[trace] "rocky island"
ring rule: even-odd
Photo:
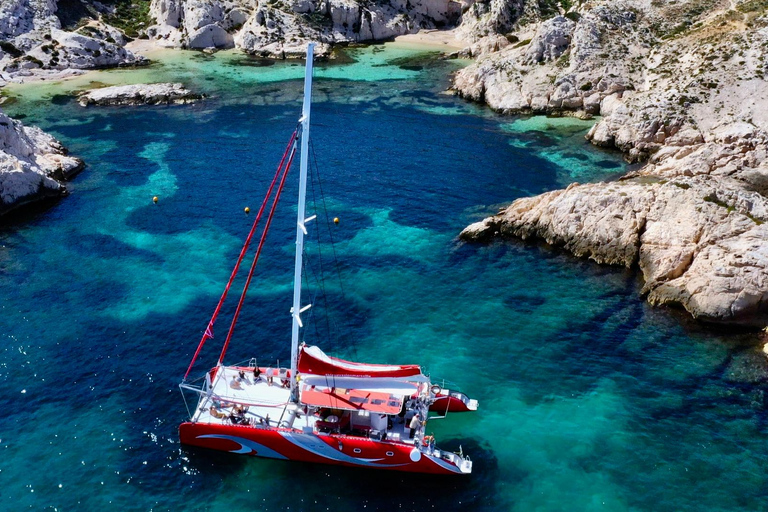
[[[84,91],[78,97],[78,101],[82,106],[95,105],[110,105],[114,106],[121,105],[156,105],[187,104],[202,99],[202,95],[188,90],[180,83],[157,83],[155,84],[138,84],[106,87]]]

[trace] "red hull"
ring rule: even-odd
[[[335,434],[318,434],[274,427],[229,425],[185,422],[180,427],[180,440],[184,444],[233,453],[287,460],[339,465],[351,467],[363,467],[432,474],[465,474],[462,470],[450,461],[420,451],[412,445],[397,442],[379,441],[368,438]]]
[[[438,393],[435,396],[435,401],[430,406],[429,410],[433,412],[444,414],[448,412],[467,412],[475,410],[469,406],[470,400],[462,393],[454,392],[449,395]]]

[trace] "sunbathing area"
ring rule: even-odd
[[[299,384],[300,402],[296,404],[290,402],[290,371],[284,369],[229,366],[220,368],[211,384],[211,393],[202,395],[193,422],[214,423],[291,428],[306,432],[342,434],[367,437],[378,440],[387,440],[415,443],[423,439],[424,424],[427,417],[426,409],[410,397],[421,389],[416,384],[400,389],[363,390],[337,387],[319,384],[309,379]]]

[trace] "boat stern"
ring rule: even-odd
[[[478,408],[478,400],[474,399],[470,399],[467,395],[461,392],[448,390],[443,390],[434,394],[434,398],[430,407],[430,411],[444,414],[448,412],[465,412],[476,411]]]

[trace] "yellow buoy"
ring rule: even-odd
[[[244,211],[247,215],[250,211],[250,208],[249,207],[245,207],[244,210]]]
[[[158,197],[156,196],[153,197],[153,202],[156,203],[158,202]]]
[[[334,223],[337,224],[339,223],[339,218],[337,217],[336,216],[333,220]]]

